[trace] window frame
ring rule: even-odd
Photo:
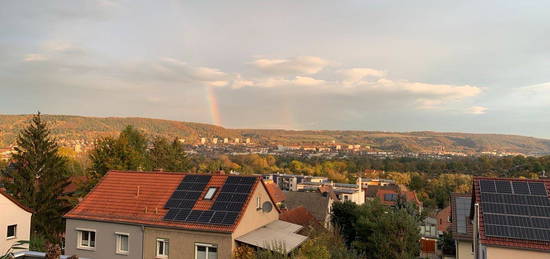
[[[215,195],[217,192],[218,188],[216,187],[209,187],[203,199],[206,200],[212,200]],[[211,192],[212,189],[213,191],[209,197],[209,193]]]
[[[77,249],[86,250],[94,250],[96,249],[97,231],[94,229],[76,228],[77,234]],[[82,244],[84,233],[84,232],[86,232],[88,237],[88,242],[87,246]],[[91,233],[94,233],[93,243],[92,247],[91,240]]]
[[[195,246],[194,253],[194,259],[199,259],[198,256],[198,247],[205,247],[206,249],[206,259],[209,259],[210,248],[215,248],[216,250],[216,258],[218,258],[218,247],[216,244],[200,243],[195,243],[194,246]]]
[[[155,250],[156,258],[168,258],[169,256],[169,239],[165,238],[158,238],[156,239],[156,243]],[[159,243],[163,243],[163,252],[161,255],[159,252]]]
[[[129,233],[127,233],[115,232],[116,242],[116,248],[115,253],[118,254],[124,255],[128,255],[130,251],[130,237]],[[127,249],[126,251],[122,250],[122,236],[125,236],[127,239]]]
[[[15,239],[17,236],[17,224],[11,224],[13,225],[9,225],[7,226],[6,239],[8,240]],[[9,232],[10,227],[14,227],[13,234],[14,235],[10,236],[9,235],[10,230]]]

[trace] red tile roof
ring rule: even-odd
[[[5,196],[8,200],[12,201],[12,202],[22,209],[30,213],[33,213],[33,210],[30,208],[24,205],[12,196],[6,192],[6,191],[4,188],[0,188],[0,195],[1,195]]]
[[[480,242],[481,244],[505,247],[517,248],[524,249],[537,250],[550,251],[550,242],[517,239],[511,238],[507,238],[488,236],[485,235],[484,227],[483,212],[483,206],[479,206],[479,230]],[[472,202],[476,203],[480,203],[480,187],[479,180],[499,180],[535,182],[540,182],[544,183],[548,194],[550,195],[550,180],[518,179],[520,178],[499,178],[479,177],[475,177],[473,181],[474,196],[473,197]]]
[[[307,209],[302,206],[295,208],[284,212],[280,214],[279,219],[288,222],[304,226],[308,226],[314,224],[320,224],[317,220]]]
[[[276,184],[272,182],[264,182],[265,185],[268,192],[271,196],[275,203],[278,203],[284,201],[286,198],[285,194],[284,194]]]
[[[397,203],[394,201],[388,201],[384,199],[384,195],[386,194],[390,194],[403,195],[406,200],[406,201],[415,203],[416,205],[421,206],[422,204],[418,199],[415,193],[416,192],[408,191],[403,191],[399,192],[391,189],[378,189],[376,193],[376,197],[378,197],[383,204],[391,206],[395,205]]]
[[[199,224],[162,220],[168,211],[164,206],[180,183],[187,174],[183,173],[159,172],[143,172],[109,171],[79,205],[65,215],[66,218],[105,221],[174,228],[232,233],[241,220],[241,215],[248,205],[251,195],[247,199],[235,224],[230,226]],[[210,186],[223,186],[228,175],[212,175],[210,181],[203,190],[202,197]],[[211,201],[198,200],[193,209],[208,210],[215,199]],[[259,176],[252,188],[251,194],[261,181]]]

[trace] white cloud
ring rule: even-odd
[[[329,64],[329,62],[323,59],[318,57],[308,56],[302,56],[289,59],[266,59],[264,58],[253,61],[252,64],[263,72],[267,74],[280,75],[294,75],[315,74],[319,72]]]
[[[325,82],[324,80],[320,80],[309,77],[301,76],[296,76],[296,78],[291,82],[294,84],[300,86],[315,86],[324,84]]]
[[[487,110],[487,108],[482,106],[471,106],[473,107],[469,107],[466,111],[466,113],[471,114],[479,115],[481,114],[485,114]]]
[[[27,62],[31,62],[44,61],[48,59],[45,55],[37,53],[32,53],[25,55],[25,56],[23,60]]]
[[[343,77],[343,83],[347,85],[356,83],[368,77],[378,78],[385,77],[387,73],[384,71],[368,68],[353,68],[351,69],[346,69],[338,71]]]

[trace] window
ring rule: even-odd
[[[157,239],[157,250],[156,248],[157,253],[157,257],[161,257],[166,258],[168,257],[169,248],[169,244],[168,239]]]
[[[261,200],[260,196],[257,196],[256,201],[257,204],[256,205],[257,210],[261,209]]]
[[[11,239],[16,238],[16,235],[17,225],[9,225],[7,228],[7,239]]]
[[[212,187],[211,188],[210,187],[204,197],[205,200],[211,200],[216,192],[218,188]]]
[[[77,230],[77,233],[78,243],[77,247],[81,249],[94,249],[95,247],[95,238],[96,234],[95,230]]]
[[[217,259],[217,247],[216,245],[208,244],[204,244],[196,243],[195,246],[195,259]]]
[[[115,233],[116,237],[116,253],[119,254],[128,254],[129,252],[129,234],[125,233]]]

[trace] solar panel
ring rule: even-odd
[[[491,180],[480,180],[480,184],[481,192],[496,192],[495,182]]]
[[[509,231],[507,226],[494,225],[486,224],[485,227],[485,231],[486,235],[494,236],[507,237],[509,236],[508,230]]]
[[[528,184],[525,182],[521,182],[516,181],[512,182],[513,189],[515,194],[530,194]]]
[[[240,211],[243,206],[243,203],[236,203],[232,202],[228,204],[227,209],[229,211]]]
[[[205,211],[199,210],[191,210],[204,189],[212,177],[208,175],[187,175],[181,182],[169,201],[167,202],[165,207],[170,208],[164,220],[170,220],[206,224],[233,225],[248,197],[253,185],[257,179],[256,177],[229,176],[220,191],[210,210]]]
[[[221,224],[227,213],[228,212],[222,211],[215,211],[210,221],[210,223],[217,224]]]
[[[546,242],[550,241],[550,201],[544,183],[538,182],[491,180],[480,180],[481,197],[480,197],[486,236],[490,236],[530,240],[544,241]]]
[[[548,196],[547,195],[546,189],[543,183],[537,182],[529,182],[529,188],[532,195]]]
[[[485,214],[484,217],[484,222],[486,222],[488,224],[503,225],[507,225],[507,221],[506,216],[497,214]]]
[[[174,199],[170,199],[165,205],[165,208],[177,208],[181,201],[181,200]]]
[[[165,214],[164,220],[173,220],[179,212],[181,210],[177,209],[170,209],[166,215]]]
[[[499,225],[521,226],[519,227],[531,227],[531,223],[530,218],[526,217],[516,216],[505,216],[506,220],[506,223]]]
[[[510,182],[508,181],[495,181],[496,189],[497,192],[500,193],[512,193],[512,187]]]
[[[203,211],[197,210],[192,210],[186,219],[185,222],[193,222],[197,221],[200,216],[201,216],[202,212]]]
[[[210,223],[210,221],[214,213],[214,211],[203,211],[201,215],[197,220],[198,223]]]
[[[179,221],[185,221],[188,215],[190,214],[191,210],[180,210],[178,214],[175,216],[174,220]]]
[[[222,188],[221,192],[235,192],[235,191],[238,186],[239,185],[233,184],[225,184]]]
[[[228,212],[225,217],[221,223],[222,224],[226,225],[230,225],[234,224],[235,221],[238,215],[238,213],[232,212]]]
[[[186,208],[190,209],[194,207],[195,201],[191,200],[182,200],[180,204],[179,204],[177,208]]]
[[[466,232],[467,234],[467,218],[468,218],[470,214],[471,204],[471,197],[456,197],[456,212],[457,232],[465,234]]]
[[[533,227],[538,228],[543,228],[550,229],[550,218],[531,218],[530,220]]]
[[[250,185],[238,185],[235,191],[235,192],[240,193],[249,193],[251,188],[253,187]]]
[[[232,194],[230,193],[220,193],[216,200],[219,201],[230,201],[232,198]]]

